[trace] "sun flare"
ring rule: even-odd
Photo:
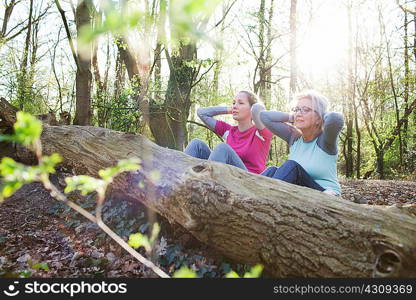
[[[345,59],[347,55],[348,47],[347,17],[345,11],[333,10],[334,11],[323,12],[324,16],[316,18],[316,21],[311,23],[305,35],[299,37],[298,59],[299,69],[304,73],[316,77],[325,76],[335,70]]]

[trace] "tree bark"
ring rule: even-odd
[[[101,128],[82,126],[45,126],[41,139],[45,154],[58,153],[64,158],[63,166],[78,174],[96,175],[100,169],[114,166],[118,160],[136,156],[142,160],[141,168],[134,172],[124,173],[116,178],[111,186],[111,193],[122,195],[124,199],[138,201],[165,217],[172,223],[179,223],[201,241],[214,247],[230,258],[238,262],[250,264],[261,263],[272,276],[281,277],[416,277],[416,205],[394,206],[374,206],[357,204],[310,189],[249,173],[229,165],[192,158],[181,152],[160,147],[142,136],[122,133]],[[22,148],[18,148],[17,156],[21,161],[30,162],[34,159]],[[4,121],[6,112],[12,115],[12,110],[0,110],[0,118]]]
[[[197,49],[195,43],[191,42],[187,44],[180,42],[177,52],[179,52],[173,56],[170,55],[165,47],[165,53],[167,57],[170,72],[166,94],[163,104],[151,102],[149,107],[151,117],[149,123],[151,131],[158,145],[173,149],[182,150],[187,142],[187,131],[186,124],[189,114],[191,103],[190,95],[197,72],[195,68],[187,64],[197,58]]]
[[[10,104],[7,100],[2,97],[0,97],[0,129],[3,130],[9,129],[13,127],[13,125],[16,121],[16,114],[18,110],[18,109]]]
[[[23,51],[20,67],[20,71],[17,77],[18,82],[17,87],[17,104],[20,110],[24,109],[25,103],[28,99],[30,94],[29,90],[31,89],[31,84],[28,80],[27,76],[28,70],[27,71],[28,64],[28,60],[31,42],[32,28],[33,6],[33,0],[30,1],[30,6],[28,20],[28,25],[27,32],[25,40],[25,45]]]
[[[77,48],[77,56],[79,63],[76,74],[76,107],[74,124],[81,125],[90,125],[92,116],[91,103],[91,84],[92,80],[91,67],[91,46],[87,46],[81,51],[79,44],[78,43]],[[91,26],[91,20],[87,0],[78,0],[78,5],[76,11],[76,20],[77,34],[80,35],[80,29],[84,26]],[[78,38],[80,44],[79,36]]]
[[[405,72],[404,93],[403,97],[405,109],[407,109],[409,101],[409,86],[411,82],[410,76],[410,72],[409,61],[410,61],[408,45],[408,16],[407,12],[404,12],[404,62]],[[407,143],[409,137],[408,135],[408,131],[409,123],[407,119],[406,120],[403,127],[403,152],[407,159],[408,146]]]
[[[0,34],[0,40],[1,40],[6,36],[8,24],[9,21],[14,8],[17,3],[16,0],[11,0],[10,3],[5,2],[5,7],[3,21],[1,28],[2,27]]]

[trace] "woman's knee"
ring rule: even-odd
[[[270,166],[266,168],[260,175],[268,177],[273,177],[273,176],[276,172],[277,171],[277,167],[275,166]]]
[[[192,146],[201,145],[206,145],[206,143],[200,139],[196,138],[192,139],[188,144],[188,148],[191,144]]]
[[[294,168],[300,166],[300,164],[293,160],[288,160],[284,162],[281,166],[281,167],[285,166],[283,167],[290,168]]]
[[[218,151],[221,152],[227,152],[231,150],[233,150],[229,145],[223,142],[221,143],[220,143],[212,150],[216,152]]]
[[[224,143],[220,143],[213,149],[211,154],[209,158],[209,160],[212,160],[227,163],[229,162],[230,156],[231,158],[234,151],[228,144]]]
[[[184,154],[185,153],[193,157],[204,159],[208,159],[209,156],[211,151],[210,150],[209,146],[203,141],[199,139],[192,139],[184,150]]]

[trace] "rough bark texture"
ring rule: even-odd
[[[158,145],[173,149],[182,150],[187,143],[188,136],[186,125],[191,105],[192,104],[190,96],[196,76],[198,72],[196,68],[190,66],[187,64],[197,58],[197,51],[196,44],[192,43],[185,44],[181,42],[176,54],[172,56],[165,50],[168,62],[170,73],[164,103],[157,103],[153,100],[150,104],[150,113],[151,117],[149,123],[151,131]]]
[[[248,173],[232,166],[192,158],[181,152],[160,147],[143,137],[92,127],[68,126],[46,126],[42,135],[42,144],[47,154],[58,152],[65,158],[64,165],[79,174],[96,175],[99,169],[112,166],[120,159],[131,157],[140,157],[143,165],[139,171],[127,173],[117,177],[112,187],[112,193],[120,193],[123,197],[139,201],[165,217],[171,222],[179,223],[201,241],[210,244],[229,257],[243,263],[262,263],[273,276],[280,277],[296,276],[307,277],[416,277],[416,206],[382,207],[357,204],[313,190]]]
[[[91,107],[91,84],[92,80],[91,67],[91,45],[86,46],[85,45],[81,51],[80,46],[81,42],[79,41],[77,48],[77,56],[79,63],[76,74],[76,108],[74,124],[81,125],[90,125],[91,123],[92,112]],[[80,29],[84,26],[91,26],[91,20],[87,1],[82,0],[78,0],[78,4],[76,12],[76,18],[77,34],[80,35]]]
[[[3,131],[8,130],[6,129],[11,128],[16,121],[16,114],[18,110],[18,109],[10,104],[7,100],[2,97],[0,97],[0,131],[1,129],[0,134]]]

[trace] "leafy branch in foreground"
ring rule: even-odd
[[[186,266],[182,266],[181,268],[174,273],[172,277],[175,278],[197,278],[197,273],[193,270],[189,268]],[[260,277],[261,274],[263,269],[263,265],[257,264],[250,269],[250,271],[245,273],[243,277],[244,278],[256,278]],[[241,278],[235,271],[231,270],[225,276],[225,278]]]
[[[97,192],[97,202],[96,217],[67,198],[60,190],[49,181],[49,174],[55,173],[55,166],[63,160],[58,153],[50,156],[43,156],[41,147],[40,138],[42,130],[42,123],[33,116],[23,112],[18,112],[16,115],[17,119],[14,125],[14,135],[0,135],[0,141],[8,141],[20,143],[34,151],[39,162],[37,166],[27,166],[17,162],[8,157],[4,157],[0,164],[0,175],[2,178],[2,185],[0,188],[0,203],[6,198],[10,196],[25,184],[35,181],[41,182],[54,198],[61,201],[91,221],[95,223],[106,233],[122,247],[132,255],[139,261],[151,269],[159,276],[165,278],[169,278],[169,276],[150,261],[141,255],[108,227],[102,220],[102,208],[105,198],[105,192],[108,186],[113,180],[114,177],[123,172],[136,170],[140,169],[140,160],[136,158],[132,158],[119,161],[115,167],[99,171],[100,179],[95,178],[83,175],[70,178],[66,178],[67,187],[65,189],[66,193],[76,190],[80,190],[83,195],[93,192]]]

